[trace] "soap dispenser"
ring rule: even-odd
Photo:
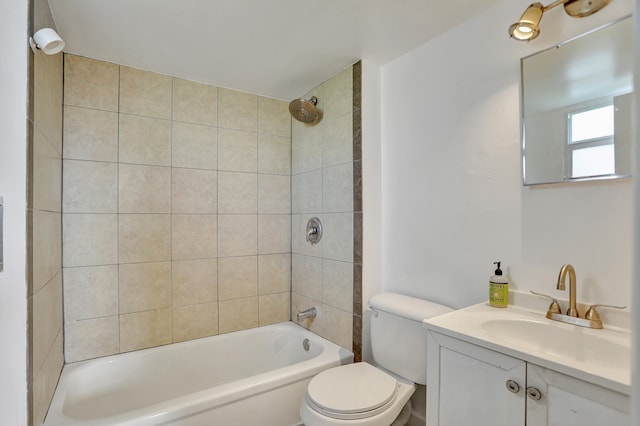
[[[499,261],[493,263],[497,265],[497,268],[494,273],[490,278],[489,283],[489,304],[494,307],[504,308],[508,306],[508,281],[500,268],[501,262]]]

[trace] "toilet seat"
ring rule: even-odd
[[[361,362],[328,369],[314,377],[309,384],[305,398],[309,406],[319,413],[331,418],[343,420],[352,420],[368,418],[386,411],[395,401],[398,391],[398,382],[396,378],[380,370],[365,362]]]

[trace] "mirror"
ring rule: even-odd
[[[616,22],[522,59],[521,63],[522,81],[522,144],[524,185],[628,177],[631,172],[631,159],[633,108],[633,20],[627,17]]]

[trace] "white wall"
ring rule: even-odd
[[[425,297],[457,308],[486,300],[493,261],[501,260],[513,287],[520,290],[532,289],[565,298],[569,295],[555,290],[558,271],[564,262],[573,264],[578,274],[578,301],[617,304],[630,304],[631,261],[632,179],[614,181],[523,187],[521,183],[519,96],[520,58],[630,13],[633,7],[632,0],[618,0],[594,16],[578,20],[566,16],[560,7],[545,14],[539,38],[527,44],[509,40],[506,28],[521,15],[528,3],[505,0],[487,11],[382,67],[382,289]]]
[[[0,424],[16,426],[27,425],[27,416],[26,325],[27,321],[26,274],[26,198],[27,110],[27,31],[28,1],[6,1],[0,3],[0,14],[3,18],[3,23],[0,27],[0,37],[2,41],[0,75],[0,157],[0,196],[4,196],[4,271],[0,273],[0,340],[2,347],[0,354]]]

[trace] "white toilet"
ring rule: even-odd
[[[371,340],[373,357],[379,368],[365,362],[345,365],[329,369],[315,376],[310,382],[300,407],[300,415],[305,426],[347,425],[370,426],[398,426],[406,424],[410,415],[410,398],[416,388],[415,383],[426,385],[426,333],[421,320],[453,311],[448,307],[428,301],[393,293],[381,293],[368,300],[371,313]]]

